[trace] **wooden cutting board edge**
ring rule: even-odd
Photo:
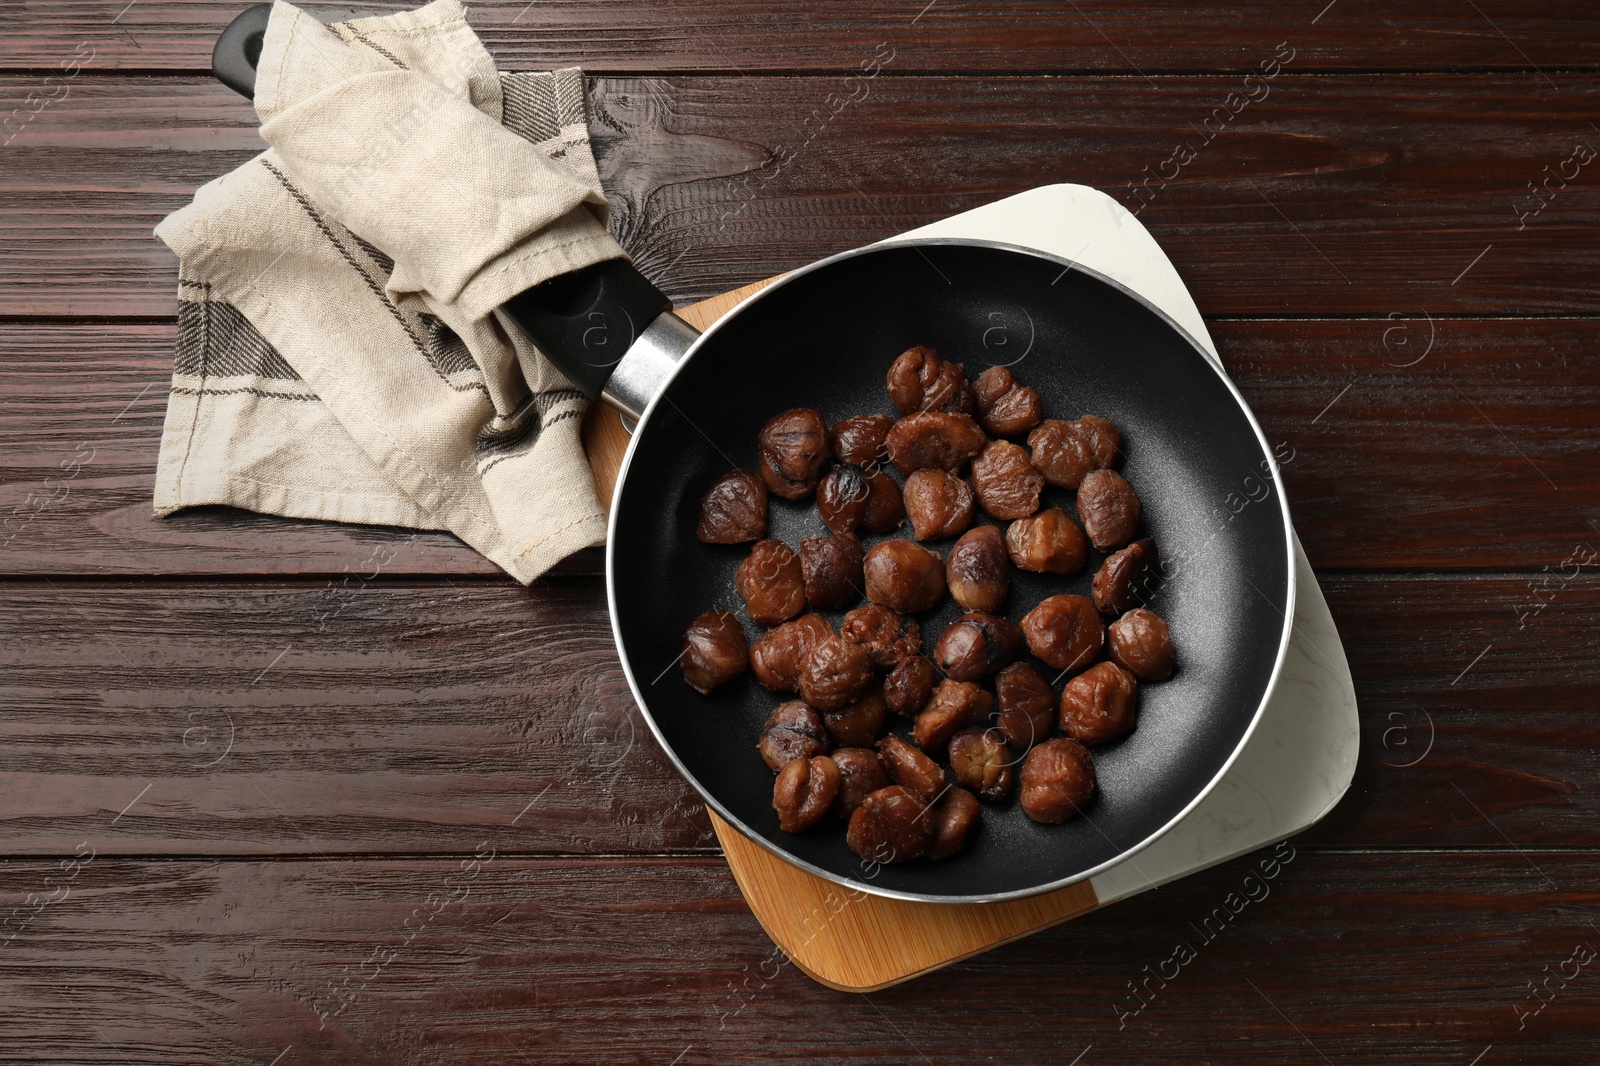
[[[840,991],[871,993],[962,960],[1096,909],[1101,904],[1088,880],[1036,897],[985,904],[924,903],[878,896],[842,887],[797,867],[749,839],[708,809],[715,831],[737,884],[762,928],[785,955],[813,980]],[[584,442],[599,498],[608,510],[620,466],[631,438],[614,409],[596,403],[585,420]],[[743,300],[777,279],[772,277],[691,305],[676,313],[702,331]]]

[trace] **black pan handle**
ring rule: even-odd
[[[616,258],[550,279],[512,298],[502,307],[558,369],[591,399],[602,399],[636,421],[699,333],[673,313],[670,301],[626,259]],[[219,37],[213,52],[213,73],[219,82],[253,100],[257,67],[273,5],[263,2],[238,15]]]

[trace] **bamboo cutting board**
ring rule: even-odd
[[[798,968],[819,982],[844,991],[867,992],[886,987],[977,954],[1097,908],[1100,902],[1088,880],[1042,896],[994,904],[932,904],[885,898],[842,887],[792,865],[741,834],[712,812],[708,812],[734,877],[762,928]],[[596,404],[585,423],[585,444],[600,500],[608,506],[629,437],[614,409]],[[744,299],[776,279],[768,279],[684,308],[678,314],[701,331]]]

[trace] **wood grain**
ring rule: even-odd
[[[1135,7],[1092,0],[1065,6],[1037,0],[975,5],[902,0],[865,6],[844,0],[685,0],[670,7],[638,0],[593,4],[564,0],[480,0],[471,6],[470,21],[498,61],[510,70],[579,65],[595,71],[851,70],[881,40],[894,42],[896,71],[1086,70],[1132,72],[1250,70],[1282,40],[1292,40],[1306,66],[1324,70],[1431,70],[1455,67],[1556,70],[1597,65],[1593,7],[1573,0],[1531,6],[1504,0],[1480,0],[1482,14],[1442,0],[1408,4],[1403,9],[1347,0],[1325,16],[1261,0],[1230,4],[1158,0]],[[19,0],[1,15],[0,67],[52,68],[79,41],[92,45],[94,69],[208,70],[217,34],[246,3],[144,0],[124,13],[125,0]],[[314,2],[301,5],[323,21],[375,15],[414,6],[408,3]]]
[[[1224,360],[1273,441],[1295,449],[1283,471],[1297,526],[1313,564],[1321,567],[1538,568],[1558,565],[1581,539],[1600,546],[1600,461],[1600,322],[1589,320],[1432,320],[1419,317],[1367,321],[1225,321],[1212,324]],[[236,574],[369,572],[379,559],[384,574],[496,574],[498,570],[447,535],[303,522],[210,508],[157,520],[150,503],[174,334],[171,326],[0,324],[0,394],[0,572],[16,574]],[[627,443],[614,419],[607,415],[589,435],[618,456]],[[597,571],[598,553],[569,563],[568,571]],[[70,479],[61,467],[88,458]]]
[[[1600,864],[1592,853],[1331,854],[1300,848],[1264,876],[1262,852],[1113,906],[901,987],[863,997],[826,990],[783,963],[748,912],[719,857],[522,857],[503,853],[498,838],[466,833],[457,858],[205,862],[92,860],[5,948],[0,993],[7,1005],[6,1056],[20,1062],[207,1064],[372,1063],[820,1062],[882,1066],[912,1062],[1071,1062],[1126,1064],[1219,1062],[1284,1066],[1380,1062],[1464,1066],[1491,1044],[1498,1062],[1579,1063],[1591,1061],[1596,1018],[1593,965],[1565,984],[1551,976],[1544,1009],[1519,1028],[1518,1012],[1539,1006],[1528,986],[1567,966],[1577,944],[1600,948],[1592,922]],[[0,863],[0,895],[18,901],[64,875],[55,863]],[[85,834],[96,848],[115,837],[104,824]],[[1167,962],[1181,943],[1194,955],[1180,970]],[[1132,990],[1148,980],[1143,1009]]]
[[[858,888],[840,886],[799,868],[747,838],[712,811],[710,821],[732,873],[757,920],[790,961],[812,979],[843,992],[871,992],[900,983],[1090,912],[1100,903],[1088,880],[1029,898],[978,905],[921,902],[871,895]]]
[[[1535,216],[1528,184],[1558,170],[1579,143],[1600,142],[1589,123],[1600,95],[1600,74],[1560,73],[1559,93],[1536,78],[1516,75],[1308,76],[1285,72],[1151,199],[1141,216],[1189,282],[1201,309],[1213,315],[1595,314],[1600,292],[1587,282],[1600,260],[1591,237],[1600,208],[1600,186],[1580,173]],[[621,239],[677,303],[689,302],[1040,184],[1071,180],[1102,187],[1129,203],[1146,167],[1156,174],[1181,139],[1200,146],[1200,124],[1242,84],[1236,77],[996,78],[977,89],[963,77],[878,78],[855,104],[816,78],[753,77],[601,78],[594,82],[596,144]],[[12,207],[0,220],[0,315],[171,315],[176,261],[149,233],[200,184],[245,162],[260,146],[249,104],[207,78],[88,78],[26,125],[0,155],[0,194]],[[34,87],[28,77],[0,77],[0,100],[19,100]]]
[[[155,585],[57,581],[0,583],[0,793],[0,853],[65,855],[90,827],[119,811],[148,784],[150,792],[119,821],[119,846],[136,854],[415,853],[451,847],[461,834],[490,833],[520,851],[598,853],[710,847],[709,825],[695,796],[658,749],[634,707],[615,654],[601,588],[568,582],[529,590],[503,585],[336,582]],[[1600,687],[1600,582],[1591,568],[1565,586],[1532,592],[1530,576],[1331,577],[1323,583],[1346,647],[1364,715],[1365,749],[1353,791],[1312,839],[1336,845],[1600,846],[1600,776],[1592,696]],[[1518,627],[1535,597],[1549,604]]]

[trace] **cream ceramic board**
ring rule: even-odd
[[[1182,822],[1136,856],[1090,880],[1102,906],[1294,835],[1318,821],[1339,801],[1353,778],[1359,746],[1359,724],[1352,680],[1337,629],[1297,539],[1298,591],[1291,643],[1278,684],[1253,736],[1222,782]],[[932,236],[978,238],[1030,247],[1078,262],[1127,286],[1164,311],[1199,342],[1220,368],[1215,346],[1193,300],[1174,267],[1141,222],[1109,196],[1085,185],[1061,184],[1033,189],[890,239]]]

